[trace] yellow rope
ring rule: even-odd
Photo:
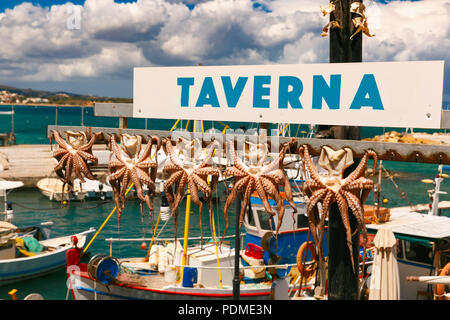
[[[171,131],[173,131],[176,127],[179,122],[180,122],[180,119],[178,119],[170,130]]]
[[[155,235],[159,224],[161,212],[160,210],[158,216],[157,220],[153,233],[152,237],[147,254],[144,261],[147,262],[149,261],[149,258],[151,250],[154,240]]]
[[[91,240],[88,244],[84,249],[82,253],[84,254],[101,231],[106,224],[117,209],[117,206],[115,206],[103,223]],[[125,197],[134,185],[132,182],[130,186],[127,190],[125,194]]]
[[[188,185],[188,191],[186,200],[185,221],[184,237],[183,248],[182,265],[185,266],[187,261],[187,255],[188,237],[189,229],[190,211],[191,197],[189,187]],[[181,277],[180,280],[182,280],[184,267],[182,267]]]
[[[212,225],[213,237],[215,246],[216,256],[217,261],[219,278],[220,288],[223,289],[223,285],[222,280],[220,266],[220,261],[219,256],[217,243],[216,236],[215,228],[214,215],[214,211],[211,216],[212,222],[211,220]]]
[[[286,124],[282,130],[278,133],[278,136],[280,136],[285,130],[289,125],[289,124],[290,123]]]

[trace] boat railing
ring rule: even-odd
[[[298,265],[296,264],[281,264],[279,265],[259,265],[239,266],[240,271],[241,270],[245,269],[266,268],[276,268],[285,269],[291,267],[295,267]],[[231,269],[229,270],[233,270],[236,268],[233,266],[228,266],[230,267],[224,266],[195,266],[195,268],[200,269],[217,269],[226,270]],[[176,264],[172,265],[171,266],[178,268],[191,267],[193,267],[189,265]],[[308,262],[304,265],[309,265],[315,263],[313,262]]]
[[[106,238],[105,241],[108,242],[134,242],[147,241],[151,241],[152,239],[153,238],[149,238],[143,237],[145,238]],[[157,237],[159,238],[154,239],[154,241],[175,241],[175,237],[167,238],[163,238]],[[189,240],[201,240],[202,238],[202,237],[189,237],[188,241]],[[224,239],[233,238],[235,237],[235,235],[231,235],[229,236],[225,236]],[[203,239],[204,240],[210,240],[214,238],[212,237],[203,237]],[[241,233],[240,236],[242,237],[246,235]],[[178,241],[181,238],[177,238]]]
[[[163,238],[159,237],[155,239],[143,237],[141,238],[107,238],[106,237],[105,242],[109,242],[110,246],[110,254],[112,257],[112,251],[113,243],[116,242],[149,242],[153,240],[153,242],[166,242],[175,241],[174,237]],[[215,239],[211,236],[207,237],[209,236],[206,237],[190,237],[189,236],[188,241],[195,241],[202,240],[203,238],[203,242]],[[222,240],[226,239],[235,238],[235,235],[228,235],[230,236],[225,236],[221,238]],[[241,248],[242,246],[242,242],[245,235],[245,234],[241,233],[240,235],[241,243]],[[181,238],[177,238],[178,241]]]

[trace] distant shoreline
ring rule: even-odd
[[[48,104],[50,103],[44,104],[33,104],[13,103],[7,103],[9,104],[4,103],[0,103],[0,106],[26,106],[45,107],[92,107],[93,109],[94,105],[95,104],[84,104],[82,105],[78,104],[74,105],[70,104]],[[105,102],[107,103],[117,103],[115,102]],[[105,103],[104,102],[100,102],[103,103]]]

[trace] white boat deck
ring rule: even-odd
[[[450,237],[450,218],[445,216],[436,216],[418,213],[419,212],[412,212],[408,210],[401,210],[399,209],[391,210],[390,220],[388,222],[380,224],[367,224],[366,226],[369,231],[370,229],[377,230],[383,228],[390,228],[394,233],[405,234],[405,235],[421,237],[432,239],[436,239]]]

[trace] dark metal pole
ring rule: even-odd
[[[232,282],[233,284],[233,300],[239,300],[240,298],[240,279],[239,275],[240,271],[239,265],[240,267],[240,239],[239,220],[241,208],[241,199],[240,195],[238,195],[236,205],[236,215],[235,213],[236,218],[235,227],[236,225],[235,234],[235,256],[234,277]]]
[[[352,264],[346,239],[346,234],[337,204],[333,204],[330,208],[329,214],[328,243],[329,247],[328,254],[328,300],[356,300],[358,297],[358,277],[359,255],[359,232],[352,237],[352,243],[355,271],[353,272]],[[350,36],[354,33],[355,29],[352,22],[352,14],[350,10],[351,3],[358,1],[350,0],[335,1],[336,9],[330,16],[330,20],[337,20],[342,28],[335,28],[330,30],[330,63],[362,62],[362,32],[360,32],[350,41]],[[360,140],[361,136],[361,127],[349,127],[335,126],[330,128],[331,136],[338,139]],[[357,222],[349,208],[349,217],[352,234],[357,227]],[[344,174],[345,178],[356,166],[358,162],[355,158],[355,164],[349,167]]]

